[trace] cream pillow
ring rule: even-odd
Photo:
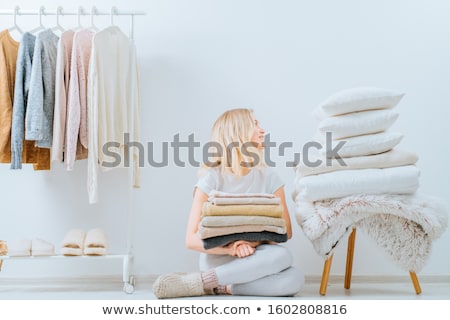
[[[297,176],[295,179],[295,185],[293,195],[294,201],[316,201],[343,197],[358,194],[413,194],[419,187],[420,169],[414,165],[400,166],[390,168],[376,169],[344,170],[309,176],[301,178]]]
[[[403,97],[404,93],[392,90],[374,87],[357,87],[340,91],[332,95],[325,100],[316,108],[314,113],[316,117],[331,116],[339,115],[357,111],[361,111],[379,109],[389,109],[395,107]]]
[[[383,133],[372,134],[360,136],[339,140],[333,140],[332,143],[333,150],[341,142],[345,142],[342,148],[336,150],[337,153],[341,158],[350,157],[364,156],[382,153],[390,150],[400,143],[404,135],[400,133],[392,132],[381,132]],[[326,153],[326,145],[323,150],[322,148],[320,152]],[[330,155],[325,155],[328,157]]]
[[[320,132],[324,133],[328,132],[332,132],[332,139],[339,139],[361,135],[376,133],[385,131],[392,126],[397,119],[399,114],[390,110],[375,110],[356,112],[338,116],[334,116],[323,119],[319,124],[318,128]]]
[[[308,158],[303,157],[301,162],[295,167],[295,174],[302,177],[343,170],[353,170],[375,168],[384,168],[408,165],[414,165],[418,160],[418,156],[416,153],[397,149],[399,148],[393,148],[392,150],[378,154],[363,156],[345,158],[345,159],[326,159],[325,157],[319,158],[314,158],[308,154]],[[304,159],[306,159],[310,162],[305,162]],[[340,162],[343,160],[344,163]]]

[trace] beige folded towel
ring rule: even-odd
[[[31,254],[34,256],[50,256],[55,255],[55,249],[54,245],[42,239],[37,238],[32,240]]]
[[[85,238],[86,235],[84,231],[80,229],[73,229],[68,232],[64,238],[62,243],[61,254],[67,256],[79,256],[83,254],[83,250]]]
[[[107,238],[105,234],[102,229],[98,228],[96,228],[91,230],[87,233],[84,245],[84,254],[87,255],[105,255],[107,254],[108,244]]]
[[[16,240],[13,240],[8,242],[8,255],[12,257],[26,256],[30,256],[31,254],[31,240],[27,239],[20,239]]]
[[[234,205],[220,206],[214,205],[209,202],[205,202],[203,205],[203,209],[202,212],[203,216],[214,216],[237,215],[248,215],[278,217],[278,218],[282,217],[283,211],[283,207],[280,205]]]

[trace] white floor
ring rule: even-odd
[[[0,300],[131,300],[149,300],[156,299],[151,290],[152,278],[141,278],[136,280],[133,294],[128,294],[123,291],[123,285],[119,279],[87,280],[81,280],[62,281],[52,280],[47,282],[42,280],[9,280],[0,278]],[[307,279],[304,289],[294,297],[287,299],[322,300],[421,300],[450,300],[450,282],[448,277],[427,279],[419,279],[422,291],[419,295],[415,293],[412,283],[408,278],[392,279],[386,278],[382,281],[376,278],[364,279],[353,278],[350,289],[344,289],[342,277],[330,277],[326,296],[319,295],[320,279]],[[267,301],[267,297],[205,296],[204,297],[184,298],[182,299],[229,299],[233,300],[250,299],[263,299]],[[275,300],[278,298],[269,298]]]

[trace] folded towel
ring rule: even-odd
[[[232,242],[240,240],[253,241],[271,241],[279,243],[286,242],[288,238],[286,234],[281,234],[265,231],[260,232],[250,232],[238,233],[204,239],[203,242],[204,249],[210,249],[216,247],[224,246]]]
[[[286,221],[282,218],[278,218],[263,216],[203,216],[200,222],[201,226],[212,227],[221,227],[228,226],[247,225],[254,224],[261,225],[270,225],[282,227],[286,227]]]
[[[208,201],[215,205],[229,205],[238,204],[243,205],[252,204],[256,205],[271,204],[280,204],[280,198],[276,197],[272,198],[260,197],[210,197],[209,196]]]
[[[208,202],[203,203],[203,208],[202,212],[203,216],[216,216],[239,215],[246,215],[278,217],[278,218],[282,217],[283,211],[283,207],[280,205],[234,205],[220,206],[214,205]]]
[[[89,231],[88,232],[85,239],[84,248],[84,254],[87,255],[106,255],[108,246],[107,238],[105,234],[102,229],[98,228],[96,228]]]
[[[80,229],[73,229],[68,232],[64,238],[62,243],[61,254],[65,255],[66,256],[79,256],[83,254],[83,250],[85,238],[86,235],[84,231]]]
[[[17,240],[13,240],[8,242],[8,255],[12,257],[26,256],[30,256],[31,252],[31,240],[27,239],[19,239]]]
[[[54,245],[42,239],[37,238],[32,240],[31,254],[34,256],[50,256],[55,255],[55,249]]]
[[[258,197],[269,198],[273,198],[276,196],[275,195],[268,193],[231,193],[214,190],[212,190],[208,195],[209,197],[213,197],[218,198],[216,197],[236,198],[242,198],[242,197],[246,198],[251,197],[251,198]]]
[[[286,228],[282,227],[267,225],[256,225],[251,225],[230,226],[224,227],[207,227],[200,225],[198,229],[198,235],[200,239],[205,239],[220,236],[237,233],[250,232],[258,232],[267,231],[276,233],[281,234],[286,234]]]

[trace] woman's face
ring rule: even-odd
[[[259,122],[255,117],[254,120],[255,126],[251,140],[251,142],[254,142],[258,144],[258,147],[262,147],[263,145],[265,132],[263,128],[262,129]]]

